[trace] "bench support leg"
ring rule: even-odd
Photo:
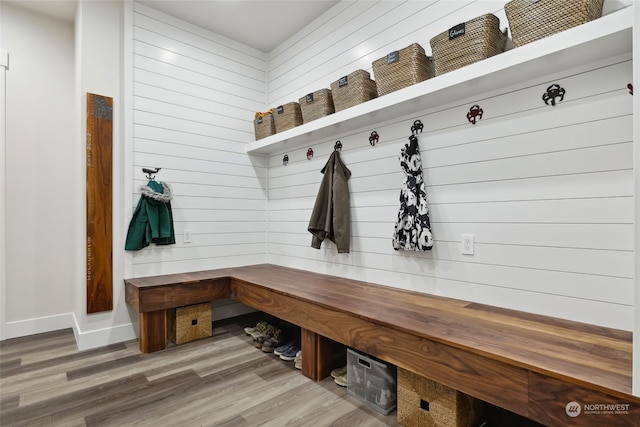
[[[156,351],[165,349],[167,345],[166,318],[166,310],[160,310],[151,312],[139,313],[139,345],[141,353],[150,353]]]
[[[301,333],[302,357],[302,374],[307,377],[315,381],[320,381],[329,375],[332,369],[334,345],[333,341],[318,334],[302,328]]]

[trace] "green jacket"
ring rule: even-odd
[[[131,221],[129,227],[125,245],[125,250],[131,250],[133,251],[141,249],[152,243],[159,245],[175,244],[175,238],[171,206],[172,193],[170,188],[167,184],[158,182],[151,180],[145,185],[140,187],[141,196],[135,210]]]

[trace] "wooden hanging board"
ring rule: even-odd
[[[112,310],[113,304],[112,239],[112,176],[113,98],[87,93],[86,153],[86,268],[87,314]]]

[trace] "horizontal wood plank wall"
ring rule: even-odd
[[[266,54],[186,23],[134,2],[133,25],[134,158],[133,167],[134,207],[140,196],[138,188],[146,182],[142,167],[162,167],[156,179],[171,184],[174,195],[172,205],[177,244],[169,246],[151,246],[133,254],[134,277],[200,270],[264,262],[266,249],[266,165],[263,157],[250,157],[245,154],[245,144],[254,139],[251,117],[264,106],[266,97]],[[191,230],[192,243],[183,243],[184,229]]]
[[[268,262],[361,280],[628,330],[633,327],[633,232],[632,99],[625,87],[631,80],[632,65],[630,57],[621,57],[537,79],[393,120],[382,118],[372,126],[313,143],[314,159],[306,160],[307,146],[268,156]],[[500,16],[502,28],[508,25],[500,1],[464,2],[341,2],[269,55],[269,106],[293,101],[359,68],[370,71],[372,61],[417,41],[430,53],[429,39],[458,23],[489,12]],[[420,118],[426,127],[419,138],[435,243],[431,253],[394,252],[391,242],[403,177],[398,160],[399,149],[407,140],[413,120]],[[330,241],[319,250],[310,248],[311,237],[306,228],[322,176],[320,172],[338,138],[343,143],[342,159],[353,174],[350,180],[352,227],[351,254],[339,254]],[[559,83],[567,91],[565,100],[554,107],[544,105],[542,95],[552,83]],[[461,255],[461,234],[475,235],[475,255]],[[474,126],[465,117],[473,104],[481,105],[485,116]],[[375,129],[381,140],[374,148],[369,145],[368,135]],[[285,152],[290,157],[287,167],[281,163]],[[616,2],[617,7],[628,6],[631,2]],[[604,10],[609,13],[613,3],[608,2]]]

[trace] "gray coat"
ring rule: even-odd
[[[350,245],[350,199],[347,181],[351,175],[351,171],[341,162],[339,151],[334,151],[321,172],[324,174],[318,193],[308,226],[308,231],[313,235],[311,246],[318,250],[326,237],[337,245],[338,253],[349,253]]]

